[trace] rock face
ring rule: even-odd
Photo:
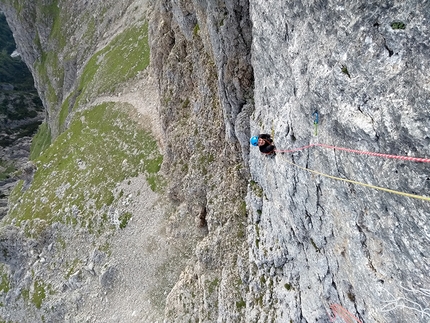
[[[33,183],[11,197],[11,208],[1,233],[1,248],[24,255],[14,264],[5,252],[1,287],[10,312],[0,312],[5,320],[32,321],[43,318],[47,321],[200,322],[329,322],[335,315],[346,322],[429,322],[429,260],[428,164],[362,154],[314,145],[321,144],[400,156],[430,157],[429,111],[429,5],[418,1],[339,1],[294,2],[242,1],[158,1],[130,2],[96,4],[91,1],[29,4],[19,10],[5,0],[1,6],[14,30],[20,51],[31,67],[49,114],[49,124],[56,141],[38,161]],[[108,118],[107,112],[93,123],[90,116],[99,110],[94,102],[123,102],[115,108],[127,111],[125,103],[134,95],[159,97],[157,108],[146,112],[158,115],[161,126],[160,149],[164,157],[160,172],[167,184],[158,194],[151,192],[144,182],[155,183],[149,168],[132,165],[139,150],[133,141],[139,132],[111,148],[107,143],[116,138],[98,127],[105,122],[131,131],[125,118]],[[134,58],[132,49],[117,62],[110,58],[133,37],[128,31],[143,24],[142,16],[147,23],[151,65],[131,77],[123,78],[119,67],[113,75],[105,71],[106,61],[121,65],[135,58],[137,66],[143,53]],[[270,133],[280,151],[313,146],[268,158],[247,143],[250,134]],[[108,172],[110,162],[123,177],[104,178],[107,184],[80,188],[82,172],[90,179]],[[102,157],[91,160],[92,149],[75,139],[100,132]],[[67,31],[66,45],[57,30],[59,16]],[[155,92],[140,86],[143,79],[155,82]],[[63,165],[69,162],[63,150],[75,156],[68,172]],[[315,110],[320,118],[316,133],[313,122]],[[94,190],[106,194],[105,200],[91,195]],[[129,151],[119,159],[110,158],[118,151]],[[49,209],[55,221],[42,217]],[[50,178],[49,186],[43,184],[43,178]],[[55,72],[60,65],[64,73]]]
[[[429,270],[429,222],[428,201],[411,198],[316,175],[300,167],[342,178],[416,195],[428,196],[430,185],[428,174],[429,164],[375,157],[316,147],[278,156],[269,161],[254,150],[249,157],[252,179],[262,188],[257,197],[251,190],[249,197],[253,205],[249,225],[252,260],[257,264],[258,274],[275,283],[270,289],[272,300],[279,300],[269,313],[270,317],[280,321],[309,322],[320,321],[325,317],[328,304],[340,304],[364,322],[426,322],[429,318],[424,311],[429,301],[420,288],[428,289],[430,282],[426,274]],[[415,1],[397,2],[331,1],[275,3],[263,1],[251,1],[251,19],[253,23],[253,64],[256,82],[255,93],[255,111],[251,120],[253,133],[264,132],[273,133],[278,149],[291,149],[319,143],[367,151],[417,157],[430,155],[428,61],[429,48],[428,29],[423,23],[429,20],[430,7]],[[317,109],[319,113],[318,131],[315,137],[312,115]],[[413,303],[412,310],[403,309]]]

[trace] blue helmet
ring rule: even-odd
[[[258,146],[258,138],[259,140],[258,136],[255,136],[250,139],[250,144],[254,146]]]

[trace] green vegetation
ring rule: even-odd
[[[132,217],[132,214],[128,212],[127,212],[123,214],[119,217],[120,224],[119,225],[120,229],[124,229],[127,225],[129,221]]]
[[[256,303],[261,307],[263,306],[263,296],[265,295],[260,295],[260,296],[255,298]]]
[[[9,178],[11,174],[15,172],[16,170],[15,166],[10,162],[7,162],[0,159],[0,181]]]
[[[5,83],[12,84],[15,90],[26,91],[35,91],[32,75],[23,61],[18,57],[13,58],[10,56],[16,48],[12,33],[7,23],[4,15],[0,12],[0,84]]]
[[[41,307],[42,303],[46,296],[45,285],[42,281],[35,281],[34,284],[34,291],[31,297],[31,301],[39,310]]]
[[[404,30],[406,27],[405,23],[404,23],[400,21],[394,21],[396,22],[392,22],[391,25],[390,25],[393,30]]]
[[[111,246],[109,242],[105,242],[104,244],[99,247],[99,250],[109,256],[110,256],[112,252],[111,250]]]
[[[260,277],[260,283],[262,286],[266,284],[266,279],[264,275],[263,275],[261,276]]]
[[[1,12],[0,17],[0,44],[0,49],[6,51],[6,54],[10,55],[16,48],[12,33],[7,23],[5,16]]]
[[[85,68],[78,89],[78,93],[81,93],[76,101],[75,108],[82,99],[86,98],[91,94],[97,94],[113,92],[117,85],[134,77],[141,71],[145,69],[149,64],[148,24],[146,23],[141,26],[130,28],[119,35],[107,46],[102,50],[98,52],[90,59]],[[97,82],[93,81],[97,78]]]
[[[292,288],[291,284],[287,283],[285,285],[284,283],[285,290],[286,288],[289,292]]]
[[[181,108],[182,110],[186,110],[189,106],[190,105],[190,101],[189,98],[186,98],[182,103]]]
[[[20,126],[13,130],[18,130],[17,137],[18,138],[26,137],[30,137],[34,135],[37,131],[41,123],[40,121],[34,121]]]
[[[246,202],[244,201],[242,201],[240,205],[240,214],[242,217],[246,217],[247,215]]]
[[[39,127],[38,131],[34,137],[32,141],[30,152],[30,160],[34,160],[41,155],[40,154],[51,144],[51,135],[50,130],[47,124],[43,122]]]
[[[22,289],[21,293],[21,297],[25,300],[24,301],[28,302],[30,299],[30,291],[27,289]]]
[[[351,77],[348,70],[346,65],[342,65],[341,68],[341,72],[346,75],[350,78],[351,78]]]
[[[36,94],[31,73],[20,57],[12,58],[10,55],[16,48],[12,33],[8,26],[4,15],[0,12],[0,129],[0,147],[7,147],[13,145],[18,138],[33,136],[41,122],[35,119],[38,115],[38,111],[42,111],[43,108],[42,103]],[[7,169],[0,172],[0,180],[7,178],[14,170],[12,165],[8,165]],[[20,121],[15,126],[9,121]]]
[[[206,166],[207,166],[215,160],[215,157],[211,154],[201,154],[198,159],[199,161],[199,166],[203,168]]]
[[[236,302],[236,306],[238,310],[240,310],[246,307],[246,303],[242,298],[241,300]]]
[[[64,19],[60,15],[60,8],[58,4],[59,0],[51,0],[49,4],[40,6],[41,10],[42,17],[52,17],[53,20],[50,38],[57,40],[58,44],[57,44],[60,48],[64,48],[67,42],[66,37],[66,31],[61,29],[64,24]]]
[[[252,191],[257,197],[262,198],[263,196],[263,190],[260,185],[256,182],[252,180],[250,180],[249,184]]]
[[[105,224],[109,221],[109,206],[117,202],[124,193],[114,195],[117,184],[143,173],[153,191],[163,191],[166,182],[159,174],[163,158],[152,135],[140,127],[132,118],[133,111],[129,104],[105,103],[84,111],[77,111],[81,103],[100,94],[114,92],[119,84],[137,76],[149,63],[148,24],[126,30],[102,50],[93,55],[84,69],[83,75],[78,81],[78,90],[64,101],[61,110],[50,110],[50,118],[58,118],[61,134],[52,142],[50,127],[45,123],[28,125],[21,133],[28,133],[38,128],[38,132],[33,139],[30,158],[37,167],[32,183],[28,187],[20,180],[9,198],[15,209],[4,218],[2,225],[13,223],[19,227],[26,220],[26,234],[31,237],[37,237],[55,221],[85,229],[90,233],[99,234],[112,228]],[[35,65],[41,81],[46,85],[46,98],[51,109],[57,109],[61,96],[57,90],[63,86],[64,66],[58,57],[69,57],[66,48],[67,31],[62,30],[62,18],[57,0],[53,0],[47,5],[40,5],[35,21],[52,27],[48,46],[42,47],[37,33],[35,41],[41,55],[39,60]],[[35,278],[34,283],[22,289],[21,297],[28,304],[40,309],[52,290],[44,281]],[[24,103],[24,98],[18,97],[0,106],[2,110],[10,119],[19,120],[25,116],[25,111],[19,107]],[[75,273],[81,264],[79,259],[67,264],[63,272],[66,279]],[[9,292],[10,286],[7,274],[0,271],[0,294]],[[0,179],[16,170],[12,167],[0,162]],[[127,226],[131,218],[131,212],[119,216],[121,230]],[[96,27],[94,17],[87,29],[89,37],[94,37]],[[59,249],[67,249],[66,241],[58,236]],[[64,124],[71,111],[75,112],[66,130]],[[108,242],[99,249],[111,254]],[[18,107],[17,111],[9,111],[8,103]],[[0,69],[0,84],[3,68],[3,63]],[[1,32],[1,44],[5,43]],[[15,49],[14,43],[10,48]]]
[[[209,283],[208,288],[208,290],[210,294],[214,293],[217,289],[219,285],[219,280],[217,277],[216,279]]]
[[[40,13],[34,18],[39,24],[44,25],[48,23],[45,19],[50,19],[49,24],[51,26],[49,38],[50,42],[49,50],[41,44],[39,35],[37,33],[34,41],[37,46],[40,53],[40,59],[36,62],[35,66],[38,72],[39,77],[47,87],[46,95],[45,96],[50,105],[53,106],[58,103],[57,89],[62,88],[64,79],[64,69],[63,64],[60,63],[58,53],[62,53],[67,43],[67,30],[61,28],[66,25],[67,17],[67,13],[60,14],[61,12],[58,4],[59,0],[53,0],[47,4],[43,3],[37,4],[40,9]]]
[[[246,238],[246,229],[244,225],[239,224],[238,227],[236,237],[240,240],[242,240]]]
[[[57,221],[73,225],[81,225],[91,231],[104,223],[105,207],[114,203],[113,192],[116,184],[141,173],[146,174],[155,190],[163,188],[155,186],[163,181],[158,174],[162,161],[156,142],[146,131],[138,127],[137,123],[131,119],[129,104],[117,105],[113,104],[101,104],[91,110],[78,113],[68,129],[63,133],[48,147],[43,150],[49,140],[49,132],[46,126],[40,130],[34,141],[32,155],[37,168],[32,184],[28,190],[21,192],[22,183],[18,184],[11,195],[11,203],[16,203],[16,207],[4,221],[9,222],[15,218],[18,225],[25,220],[33,221],[33,229],[27,232],[31,237],[43,231],[43,227]],[[92,207],[85,206],[90,200]]]
[[[92,56],[85,67],[76,92],[70,96],[64,101],[58,114],[59,127],[60,132],[64,130],[64,124],[68,114],[82,102],[97,94],[109,93],[113,93],[118,85],[134,77],[148,66],[150,54],[148,40],[148,24],[146,23],[140,26],[128,29],[116,37],[103,49]],[[51,104],[57,103],[58,98],[55,89],[61,87],[64,76],[64,68],[59,64],[56,51],[44,53],[38,67],[38,71],[40,76],[48,86],[47,99]],[[59,17],[59,13],[55,12],[54,24],[51,35],[62,49],[65,45]],[[95,22],[93,17],[86,17],[89,22],[84,38],[88,42],[93,42],[92,38],[96,27]],[[60,84],[52,85],[50,79],[59,80]],[[48,76],[48,67],[47,62],[49,62],[49,71],[56,74]],[[77,96],[75,100],[71,100],[71,96]]]
[[[24,119],[28,117],[35,117],[37,114],[37,112],[33,110],[31,112],[28,110],[29,104],[28,99],[21,93],[14,95],[4,95],[0,103],[0,114],[5,115],[7,119],[14,120],[20,120]]]
[[[72,264],[69,266],[69,270],[67,272],[65,276],[65,279],[69,279],[76,271],[76,270],[80,265],[81,263],[79,259],[74,259]]]
[[[157,172],[150,174],[147,175],[146,179],[152,191],[160,193],[165,188],[167,183],[166,182],[162,177],[158,176]],[[152,164],[158,167],[162,164],[156,161]]]
[[[199,24],[196,24],[193,30],[193,36],[197,36],[200,29]]]
[[[320,250],[317,246],[313,239],[311,238],[310,237],[310,241],[313,247],[315,248],[316,252],[320,252]]]
[[[60,131],[63,130],[66,119],[69,113],[70,103],[70,95],[63,103],[60,110],[59,117],[59,123]]]
[[[0,294],[7,294],[11,288],[11,284],[8,277],[7,273],[3,272],[2,273],[0,277],[1,281],[0,282]]]

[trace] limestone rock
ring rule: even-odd
[[[18,49],[36,76],[36,83],[49,112],[48,120],[55,139],[69,124],[60,125],[59,115],[66,98],[77,101],[82,70],[95,52],[110,43],[115,36],[147,14],[151,64],[148,72],[156,83],[164,156],[161,172],[169,177],[165,195],[159,195],[163,213],[156,206],[154,192],[141,193],[143,180],[139,176],[119,184],[111,193],[114,201],[104,206],[97,223],[79,223],[87,212],[93,212],[98,201],[86,200],[84,209],[74,201],[52,215],[65,221],[46,225],[41,219],[39,245],[27,241],[23,232],[12,227],[5,230],[2,246],[21,259],[3,255],[3,264],[25,264],[19,271],[8,267],[13,287],[7,294],[8,320],[19,321],[26,317],[20,291],[41,289],[31,273],[39,278],[49,271],[49,279],[58,293],[49,294],[49,286],[43,302],[32,296],[32,319],[79,321],[102,322],[119,321],[170,322],[328,322],[336,313],[365,322],[428,322],[429,259],[428,164],[311,145],[320,144],[408,157],[430,157],[428,64],[430,5],[419,0],[396,1],[242,1],[158,0],[148,2],[148,10],[143,11],[140,0],[122,2],[64,1],[57,8],[70,23],[67,47],[51,39],[55,24],[48,17],[40,16],[36,4],[28,4],[19,12],[15,7],[1,3],[19,43]],[[268,158],[247,143],[250,135],[270,133],[279,151],[309,147]],[[118,102],[138,88],[136,78],[114,88],[109,99]],[[57,62],[48,64],[46,75],[42,75],[35,64],[45,50],[58,48]],[[65,180],[53,194],[63,200],[73,197]],[[72,163],[78,172],[90,171],[84,155]],[[91,41],[84,45],[78,41],[92,24]],[[52,103],[48,95],[50,86],[60,92]],[[119,158],[118,169],[125,169],[131,159]],[[94,98],[88,96],[80,108],[89,109]],[[313,112],[319,112],[319,124],[315,133]],[[64,66],[64,75],[54,75],[57,66]],[[41,44],[34,44],[36,30]],[[25,220],[16,224],[25,230]],[[105,164],[93,171],[107,170]],[[40,201],[47,202],[41,191]],[[40,203],[48,210],[51,205]],[[27,233],[37,235],[36,229]]]

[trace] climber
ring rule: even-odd
[[[259,148],[261,153],[262,153],[269,156],[274,156],[276,155],[275,150],[275,146],[271,137],[269,134],[260,134],[257,136],[253,136],[250,140],[251,145],[260,147]]]

